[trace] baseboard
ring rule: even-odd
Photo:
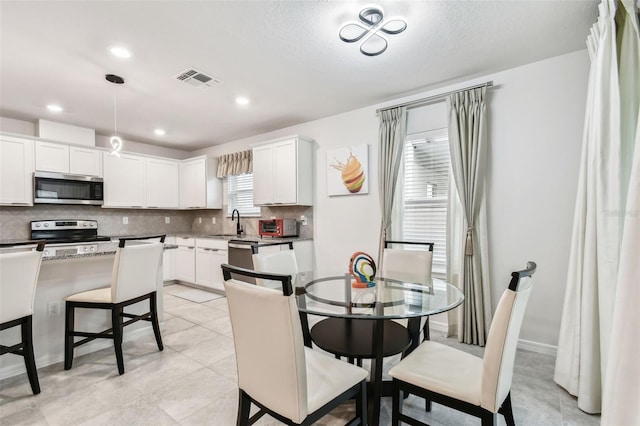
[[[105,339],[97,339],[93,341],[74,349],[74,358],[83,355],[107,348],[113,348],[113,341]],[[0,370],[0,380],[26,373],[25,365],[20,356],[21,362],[7,367]],[[64,362],[64,353],[52,355],[48,354],[38,357],[35,361],[38,369],[51,365]],[[153,335],[153,330],[151,325],[130,331],[125,330],[123,341],[129,341],[137,339],[140,335],[147,334]],[[160,323],[161,330],[164,328],[164,323]],[[61,341],[61,347],[65,343]],[[115,361],[115,352],[114,354],[114,363]]]
[[[555,357],[557,354],[557,346],[542,343],[523,339],[519,339],[517,348],[520,349],[551,356]],[[431,330],[444,333],[448,333],[448,324],[445,322],[440,322],[430,321],[430,328]]]
[[[529,340],[519,339],[518,345],[518,349],[526,350],[555,357],[557,354],[557,346],[553,345],[546,344]]]

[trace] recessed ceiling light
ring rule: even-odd
[[[129,50],[121,46],[111,46],[109,49],[110,53],[115,56],[119,58],[126,59],[131,58],[132,54]]]
[[[155,135],[160,136],[164,136],[166,133],[164,129],[155,129],[154,132]]]
[[[47,104],[47,109],[52,112],[62,112],[63,110],[64,109],[60,106],[55,104],[49,104],[48,106]]]
[[[248,98],[244,97],[237,97],[235,101],[238,105],[247,105],[251,102],[250,101]]]

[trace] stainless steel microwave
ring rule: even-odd
[[[43,204],[71,204],[102,205],[104,198],[104,183],[102,178],[94,176],[90,176],[45,172],[34,172],[34,203]]]

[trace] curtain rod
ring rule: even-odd
[[[377,115],[382,111],[405,106],[409,109],[422,106],[438,101],[443,100],[447,96],[451,94],[482,87],[493,87],[493,81],[488,81],[484,83],[455,90],[408,102],[394,105],[382,108],[376,110]]]

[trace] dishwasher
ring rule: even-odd
[[[287,245],[289,249],[293,249],[293,243],[290,241],[264,242],[256,240],[230,240],[228,243],[228,261],[229,265],[252,270],[254,269],[253,260],[253,254],[259,251],[261,247],[270,247],[270,249],[278,250],[277,246]],[[256,283],[254,278],[239,276],[233,273],[231,278],[254,284]]]

